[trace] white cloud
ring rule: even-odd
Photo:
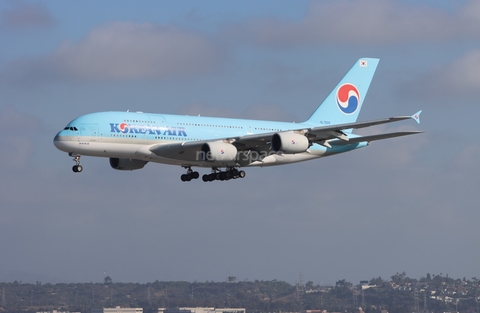
[[[478,15],[471,13],[471,8],[476,5],[473,0],[461,10],[453,14],[435,8],[414,4],[407,4],[392,0],[364,0],[360,1],[344,0],[337,1],[320,1],[312,2],[304,18],[299,21],[292,21],[273,18],[254,19],[244,24],[238,24],[229,31],[261,45],[280,47],[295,45],[313,45],[337,43],[345,44],[380,45],[386,45],[415,42],[437,42],[468,37],[479,38],[480,34],[475,30],[480,28],[480,19]]]
[[[428,97],[431,103],[437,105],[437,104],[450,105],[454,101],[456,105],[460,105],[476,103],[477,99],[476,95],[480,86],[480,49],[467,51],[464,55],[450,63],[446,64],[442,64],[428,71],[424,74],[413,80],[408,84],[403,87],[405,90],[400,94],[405,94],[422,99]]]
[[[88,79],[121,79],[152,78],[190,74],[209,69],[213,64],[217,53],[211,43],[204,37],[198,34],[185,32],[172,27],[161,27],[151,24],[117,23],[94,29],[85,40],[76,44],[66,43],[60,47],[53,57],[58,60],[60,65],[73,76]]]
[[[197,33],[184,31],[174,27],[165,27],[150,23],[139,24],[128,22],[118,22],[95,28],[82,40],[78,42],[65,42],[54,52],[50,56],[33,59],[26,59],[18,60],[10,65],[8,71],[17,82],[49,79],[61,79],[87,81],[130,80],[146,78],[153,79],[176,77],[186,77],[200,73],[211,72],[222,58],[220,51],[208,38]]]
[[[480,21],[480,2],[476,0],[470,0],[466,2],[465,6],[461,9],[459,13],[461,18],[462,17],[467,19],[470,18],[479,21]]]
[[[439,77],[441,81],[458,89],[464,89],[476,88],[476,89],[480,88],[480,49],[470,51],[460,58],[456,60],[451,64],[445,68],[441,70],[441,74],[436,77]]]
[[[20,30],[42,28],[49,27],[55,24],[55,19],[43,4],[39,3],[26,3],[22,1],[14,1],[15,7],[11,9],[4,10],[1,14],[0,28],[5,29],[13,29]]]

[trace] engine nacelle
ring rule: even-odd
[[[291,132],[277,133],[272,136],[271,145],[272,149],[276,152],[280,151],[288,154],[292,154],[304,152],[309,148],[310,144],[308,139],[306,136]]]
[[[141,169],[149,162],[135,159],[117,158],[110,158],[109,161],[110,165],[113,169],[120,170],[134,170]]]
[[[237,154],[237,148],[233,145],[228,143],[220,142],[208,142],[203,144],[201,148],[203,161],[208,161],[213,162],[215,161],[226,162],[235,161]]]

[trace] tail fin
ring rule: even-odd
[[[356,121],[369,87],[379,61],[379,59],[367,58],[362,58],[357,61],[335,88],[321,104],[306,122],[316,125],[322,125],[329,124],[331,125],[349,123]]]

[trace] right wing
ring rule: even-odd
[[[216,142],[221,142],[235,146],[238,151],[270,151],[272,136],[279,133],[284,133],[291,132],[304,135],[312,142],[331,148],[331,145],[345,145],[353,143],[365,142],[422,133],[418,131],[390,133],[366,136],[360,136],[354,135],[350,137],[347,130],[363,128],[378,125],[410,119],[414,119],[419,124],[419,116],[422,111],[420,111],[411,116],[401,116],[382,119],[364,122],[356,122],[343,124],[313,127],[309,128],[300,128],[291,130],[276,132],[270,132],[258,134],[252,134],[241,136],[229,137],[206,140],[177,143],[159,144],[153,145],[148,149],[160,157],[185,161],[192,164],[199,164],[198,155],[205,143]]]

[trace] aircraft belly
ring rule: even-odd
[[[55,143],[56,147],[63,151],[76,155],[94,156],[101,157],[135,158],[135,154],[139,148],[144,146],[139,144],[120,142],[106,142],[103,137],[71,136],[64,136],[62,137],[57,137]]]
[[[135,158],[135,154],[138,149],[141,146],[137,144],[116,143],[94,142],[89,142],[84,144],[79,143],[79,147],[75,150],[77,154],[84,155],[102,157],[132,158]]]

